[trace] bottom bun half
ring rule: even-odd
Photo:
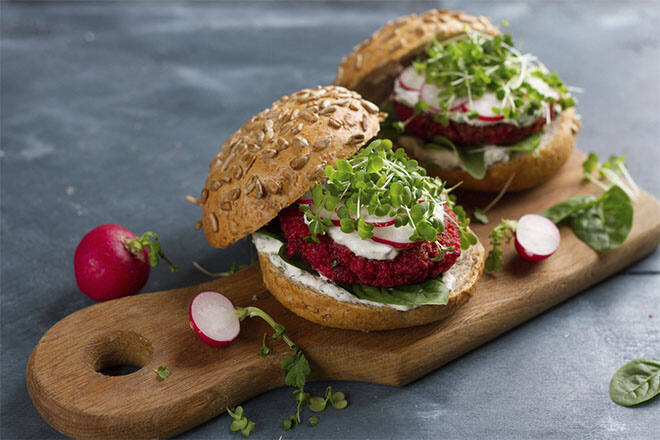
[[[422,306],[405,311],[386,306],[377,306],[341,301],[303,285],[287,276],[282,268],[272,263],[268,255],[259,251],[258,255],[265,286],[280,303],[295,314],[305,319],[324,326],[368,332],[372,331],[397,329],[421,325],[441,320],[451,315],[462,305],[467,302],[482,273],[484,265],[484,247],[478,243],[462,253],[458,260],[449,270],[456,279],[455,284],[449,296],[448,304],[443,306],[433,305]]]
[[[473,177],[463,169],[443,169],[436,167],[427,168],[429,175],[438,176],[450,186],[463,182],[460,188],[469,190],[489,192],[498,192],[504,187],[512,175],[514,176],[506,191],[517,191],[527,189],[540,184],[550,179],[569,158],[580,130],[580,122],[574,108],[569,108],[560,114],[558,118],[545,128],[546,132],[542,137],[542,143],[537,152],[525,154],[508,161],[494,164],[489,166],[483,179],[477,179]]]

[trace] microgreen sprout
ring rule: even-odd
[[[601,164],[597,154],[592,152],[583,163],[584,181],[590,181],[606,191],[615,185],[621,188],[633,201],[637,201],[641,194],[641,190],[634,181],[626,166],[624,155],[611,155],[606,162]],[[601,179],[605,179],[604,183]]]
[[[157,377],[161,380],[165,379],[169,377],[171,373],[170,372],[165,366],[159,366],[153,371],[159,376]]]
[[[243,414],[243,410],[242,406],[238,406],[233,410],[228,408],[226,409],[228,413],[232,418],[232,422],[230,426],[231,431],[239,431],[244,435],[242,436],[248,437],[255,428],[255,423],[248,420],[246,416]]]
[[[365,215],[370,215],[395,217],[395,228],[408,225],[414,230],[409,240],[437,242],[438,236],[444,229],[443,221],[435,216],[434,211],[447,203],[451,209],[453,203],[448,198],[449,190],[440,179],[427,176],[425,170],[419,166],[417,161],[408,158],[403,149],[393,150],[391,140],[381,139],[373,141],[348,160],[338,160],[335,168],[328,166],[325,171],[328,179],[326,183],[316,185],[311,191],[313,205],[300,204],[300,209],[305,213],[311,235],[308,240],[317,241],[317,236],[324,233],[332,224],[329,213],[335,212],[339,219],[341,230],[346,233],[357,232],[361,238],[366,239],[373,237],[374,225],[366,222]],[[459,223],[462,233],[465,234],[464,225]]]
[[[435,85],[440,91],[438,96],[442,119],[446,119],[458,101],[467,97],[469,110],[473,108],[473,101],[488,93],[494,94],[499,101],[499,106],[493,107],[493,113],[515,121],[520,121],[532,117],[537,118],[541,115],[549,119],[552,113],[551,106],[558,104],[564,109],[573,106],[575,102],[568,89],[559,79],[556,73],[551,73],[537,58],[530,54],[523,54],[515,49],[511,35],[503,34],[492,37],[467,29],[464,35],[443,41],[435,41],[430,45],[425,54],[413,63],[418,72],[426,74],[426,82]],[[532,84],[539,79],[558,93],[560,99],[554,99],[542,94]],[[467,111],[467,117],[478,117],[473,111]],[[463,113],[463,109],[453,110]]]
[[[123,243],[130,252],[135,255],[140,255],[146,248],[148,255],[148,261],[151,266],[156,266],[159,262],[159,258],[162,258],[167,264],[172,272],[177,272],[178,268],[167,258],[162,250],[157,234],[153,232],[146,232],[141,236]]]
[[[286,334],[286,328],[282,325],[274,321],[272,317],[262,310],[253,306],[243,307],[237,307],[234,312],[240,321],[246,318],[259,317],[268,323],[274,331],[271,339],[280,339],[287,344],[291,352],[288,356],[283,359],[280,365],[285,374],[285,384],[296,388],[293,391],[296,401],[296,413],[283,421],[283,427],[288,430],[301,423],[301,415],[304,405],[309,404],[312,411],[312,398],[309,393],[305,392],[304,388],[307,378],[311,374],[311,369],[308,361],[301,350]],[[330,400],[332,405],[339,409],[345,408],[348,404],[343,393],[338,392],[333,394],[329,386],[326,391],[326,396],[325,401]],[[265,346],[270,354],[270,350],[265,344],[265,334],[260,351],[261,353]],[[319,404],[317,400],[314,400],[314,409]]]
[[[503,265],[503,254],[502,245],[510,242],[517,227],[517,222],[514,220],[508,220],[504,219],[489,234],[491,249],[488,254],[485,264],[486,270],[491,271],[498,271],[502,269]]]
[[[249,266],[250,265],[244,264],[239,265],[235,262],[233,262],[229,270],[224,272],[211,272],[196,262],[194,260],[192,263],[195,268],[204,274],[210,277],[223,278],[232,275],[240,270]]]
[[[487,206],[482,209],[480,208],[476,208],[473,213],[473,216],[475,219],[483,224],[487,224],[489,220],[486,214],[492,207],[496,205],[499,200],[503,197],[515,176],[514,172],[509,178],[498,194],[496,196]]]
[[[266,338],[267,334],[265,332],[262,339],[262,344],[259,350],[259,354],[262,356],[268,356],[271,352],[271,350],[266,343]]]

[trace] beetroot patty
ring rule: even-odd
[[[409,121],[405,129],[407,134],[431,141],[434,136],[439,135],[446,137],[455,144],[461,146],[496,145],[513,143],[540,130],[545,123],[545,118],[539,118],[534,124],[524,127],[517,127],[511,124],[499,123],[483,126],[477,126],[449,120],[449,125],[445,127],[440,122],[435,122],[433,114],[422,112]],[[404,121],[414,115],[414,110],[402,103],[392,100],[396,116],[399,121]]]
[[[362,284],[374,286],[390,287],[421,282],[428,278],[434,278],[446,271],[454,264],[460,255],[460,241],[458,228],[455,223],[456,219],[453,211],[446,207],[446,213],[449,218],[438,242],[445,246],[454,246],[453,250],[446,251],[443,259],[437,262],[430,261],[440,253],[436,244],[429,242],[422,242],[411,248],[400,251],[396,258],[389,260],[374,260],[357,256],[345,246],[335,242],[326,234],[318,236],[319,243],[305,243],[303,238],[311,235],[299,207],[295,205],[282,211],[279,216],[281,228],[286,236],[287,242],[287,254],[292,258],[297,252],[319,273],[331,280],[349,284]]]

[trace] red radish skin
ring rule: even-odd
[[[235,313],[235,309],[230,300],[219,292],[211,291],[204,291],[195,296],[189,307],[189,322],[191,327],[200,340],[206,344],[215,347],[220,347],[227,346],[237,338],[240,332],[240,322]]]
[[[77,246],[74,256],[74,272],[79,289],[86,295],[96,301],[104,301],[134,294],[141,290],[147,282],[151,268],[148,262],[148,255],[146,249],[137,255],[132,254],[123,244],[137,237],[133,232],[121,226],[114,224],[106,224],[97,227],[88,232]]]
[[[404,243],[391,241],[386,239],[384,239],[377,237],[371,237],[371,241],[372,240],[378,243],[385,244],[397,249],[405,249],[413,247],[419,244],[419,242],[410,242]]]
[[[558,248],[560,244],[560,232],[554,223],[545,217],[535,214],[528,214],[521,217],[518,222],[515,234],[515,247],[520,257],[528,261],[535,262],[543,260],[553,254]]]

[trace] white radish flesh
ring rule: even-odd
[[[189,320],[192,328],[200,339],[205,343],[212,346],[219,347],[225,346],[229,344],[239,335],[240,329],[240,322],[235,313],[234,307],[230,300],[220,293],[213,291],[206,291],[198,294],[193,300],[189,309]]]
[[[429,109],[434,112],[440,112],[440,102],[438,96],[440,92],[439,88],[432,84],[424,84],[421,89],[420,95],[420,99],[425,102],[429,105]]]
[[[518,221],[517,228],[515,234],[515,246],[518,253],[523,259],[530,261],[540,261],[550,256],[558,249],[560,242],[560,232],[554,223],[545,217],[535,214],[528,214],[521,217]]]
[[[399,79],[399,83],[401,86],[403,88],[410,91],[417,91],[421,89],[425,82],[425,76],[418,74],[416,70],[413,66],[409,66],[400,73]]]

